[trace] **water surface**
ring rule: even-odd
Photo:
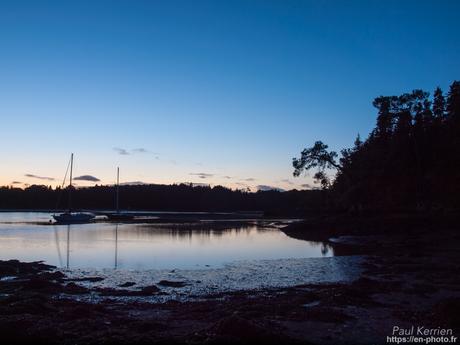
[[[315,258],[333,256],[332,248],[321,243],[304,241],[290,238],[277,228],[267,227],[266,223],[255,222],[246,226],[234,225],[224,229],[207,225],[201,229],[195,226],[190,231],[182,225],[166,224],[118,224],[101,222],[86,224],[64,225],[46,225],[42,224],[51,219],[51,214],[35,212],[0,212],[0,260],[17,259],[24,261],[33,261],[42,260],[49,264],[65,268],[87,268],[104,269],[109,268],[143,270],[154,269],[209,269],[222,267],[226,264],[247,260],[261,260]]]

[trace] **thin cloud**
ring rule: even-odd
[[[223,178],[228,179],[232,179],[232,177],[230,176],[225,175],[224,177],[223,175]]]
[[[248,178],[242,180],[245,181],[251,182],[256,181],[256,179],[251,177],[252,178]]]
[[[25,174],[24,176],[31,178],[39,179],[41,180],[54,181],[55,179],[55,178],[43,176],[40,176],[32,174]]]
[[[210,178],[214,176],[214,174],[206,173],[190,173],[189,175],[197,176],[202,179]]]
[[[76,177],[75,176],[74,180],[81,181],[100,182],[99,181],[101,180],[96,177],[91,175],[84,175]]]
[[[286,183],[290,185],[294,185],[294,183],[288,179],[284,179],[280,181]]]
[[[258,191],[275,191],[284,192],[285,190],[281,188],[267,185],[257,185],[257,187],[256,187]]]
[[[307,189],[311,189],[313,187],[309,184],[303,184],[300,186]]]
[[[130,150],[134,153],[148,153],[149,151],[147,149],[143,148],[137,148]]]
[[[11,184],[13,185],[18,184],[22,184],[22,182],[20,181],[12,181]]]
[[[114,147],[113,150],[117,152],[118,154],[123,155],[129,155],[130,153],[126,149],[118,147]]]
[[[158,153],[156,152],[151,152],[145,148],[140,147],[138,148],[128,149],[119,147],[115,147],[112,149],[118,153],[118,154],[122,155],[141,154],[145,154],[150,153],[158,155]]]

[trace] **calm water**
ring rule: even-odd
[[[277,229],[264,227],[260,224],[243,227],[235,227],[223,230],[207,229],[189,231],[179,230],[173,225],[96,223],[75,225],[43,225],[36,222],[46,222],[51,218],[51,214],[31,212],[0,212],[0,260],[15,259],[26,261],[43,260],[47,263],[60,267],[81,268],[168,269],[199,269],[214,268],[240,260],[304,258],[333,256],[332,249],[320,243],[310,242],[293,239]]]

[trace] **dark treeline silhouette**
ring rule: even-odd
[[[397,96],[382,96],[375,99],[373,104],[378,110],[376,126],[366,140],[362,141],[358,135],[353,148],[342,150],[340,159],[336,152],[328,151],[328,146],[319,141],[310,148],[303,150],[300,158],[293,158],[294,175],[299,176],[302,171],[317,168],[315,177],[336,202],[336,206],[346,208],[388,211],[441,210],[458,210],[460,206],[460,81],[453,81],[446,96],[438,87],[431,98],[427,92],[417,90]],[[335,179],[331,182],[326,174],[333,168],[337,171]]]
[[[293,190],[288,192],[270,191],[259,191],[255,193],[239,190],[233,190],[220,186],[211,187],[203,186],[194,186],[186,184],[168,185],[155,185],[134,185],[120,186],[120,208],[135,210],[182,211],[264,211],[268,215],[300,215],[307,212],[326,208],[324,196],[324,192],[318,190],[302,191]],[[68,189],[53,188],[41,185],[34,185],[24,189],[9,187],[0,187],[0,209],[63,209],[67,207]],[[115,190],[113,186],[94,186],[96,187],[80,188],[74,189],[72,193],[72,204],[74,209],[113,209],[115,204]]]
[[[260,191],[255,193],[239,190],[232,190],[221,186],[211,187],[182,184],[174,185],[133,185],[120,187],[120,207],[124,209],[170,211],[265,211],[267,215],[302,215],[309,212],[344,209],[371,210],[390,212],[394,211],[435,210],[456,210],[460,209],[460,138],[460,81],[453,81],[446,96],[438,87],[432,97],[424,90],[417,90],[397,96],[380,96],[373,101],[378,113],[376,126],[363,142],[358,135],[352,148],[342,150],[340,157],[335,151],[328,151],[328,146],[318,140],[312,147],[302,150],[300,158],[293,158],[294,175],[298,176],[305,170],[316,168],[315,178],[321,183],[323,190],[297,191]],[[53,188],[37,185],[23,189],[10,187],[0,187],[0,209],[62,209],[66,207],[68,189]],[[114,209],[114,186],[96,186],[75,189],[72,195],[74,209]],[[334,180],[330,181],[328,174],[332,168],[337,172]]]

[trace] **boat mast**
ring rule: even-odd
[[[119,167],[117,167],[117,178],[116,195],[116,212],[119,213]]]
[[[68,199],[69,214],[71,211],[71,200],[72,182],[73,164],[73,153],[71,153],[71,158],[70,175],[69,192],[69,201]]]

